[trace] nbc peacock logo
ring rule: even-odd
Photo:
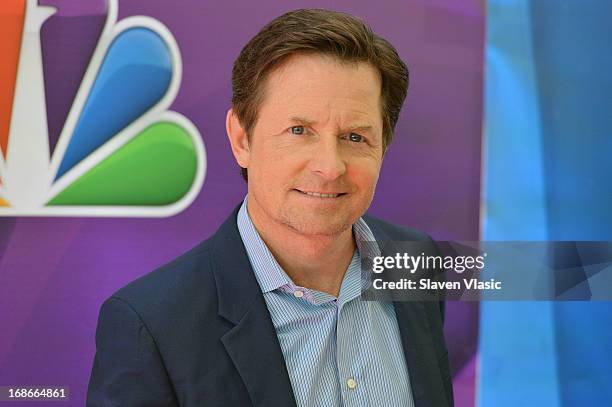
[[[41,30],[45,21],[58,10],[53,7],[39,5],[37,0],[0,0],[0,53],[4,56],[0,73],[0,216],[170,216],[183,210],[195,199],[202,185],[206,170],[205,148],[197,128],[184,116],[169,109],[178,91],[182,70],[179,48],[169,30],[159,22],[149,17],[141,16],[130,17],[117,21],[118,0],[108,0],[102,30],[52,151],[50,147],[41,44]]]

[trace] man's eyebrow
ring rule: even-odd
[[[309,126],[314,124],[317,122],[306,118],[297,116],[292,116],[294,117],[290,117],[290,121],[297,123],[301,125],[305,125]]]
[[[348,128],[347,130],[354,131],[371,131],[373,128],[373,126],[369,125],[359,125],[357,126],[353,126]]]
[[[312,120],[302,117],[296,116],[292,116],[289,120],[300,125],[310,126],[316,124],[316,121]],[[348,126],[342,131],[370,131],[374,128],[372,125],[364,124],[357,124],[359,125]]]

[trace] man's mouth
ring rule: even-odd
[[[307,191],[303,191],[298,189],[294,189],[297,191],[303,194],[314,197],[319,198],[336,198],[340,196],[346,195],[346,193],[327,193],[321,192]]]

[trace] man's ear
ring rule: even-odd
[[[229,109],[226,118],[226,130],[233,154],[239,166],[243,168],[248,168],[249,163],[250,151],[249,141],[246,133],[233,109]]]

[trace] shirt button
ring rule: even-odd
[[[293,293],[296,298],[302,298],[304,296],[304,292],[299,290],[295,290],[297,291],[293,291],[295,292]]]
[[[357,385],[357,383],[353,378],[349,378],[346,383],[347,383],[347,387],[351,390],[355,389]]]

